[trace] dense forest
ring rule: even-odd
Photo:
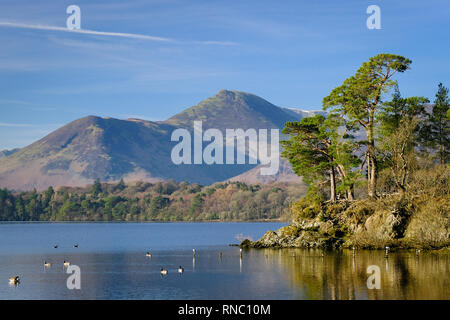
[[[256,243],[246,242],[243,246],[266,247],[335,247],[346,246],[380,248],[391,246],[439,248],[450,245],[450,195],[449,191],[450,171],[450,104],[449,91],[442,83],[437,85],[437,91],[433,101],[421,96],[402,97],[395,76],[408,70],[412,62],[408,58],[391,54],[379,54],[364,62],[354,75],[348,78],[323,99],[323,105],[328,117],[320,115],[303,119],[299,122],[288,122],[282,132],[289,137],[282,143],[284,147],[282,155],[289,160],[294,170],[308,185],[307,195],[292,205],[293,224],[276,232],[269,232]]]
[[[101,183],[97,180],[93,185],[83,188],[59,187],[55,189],[50,187],[44,192],[33,191],[29,192],[15,193],[5,189],[0,189],[0,221],[204,221],[208,220],[219,221],[264,220],[271,219],[289,219],[289,205],[305,193],[305,188],[299,184],[276,183],[264,185],[250,185],[238,182],[226,183],[217,183],[211,186],[191,185],[186,182],[178,183],[173,181],[153,183],[137,182],[127,184],[122,180],[117,183]]]

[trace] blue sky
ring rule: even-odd
[[[151,120],[163,120],[226,88],[254,93],[277,105],[307,109],[320,109],[323,97],[350,75],[368,58],[381,52],[404,55],[413,61],[412,69],[397,77],[403,96],[420,95],[433,99],[439,81],[450,87],[450,40],[450,2],[446,0],[371,0],[302,0],[290,1],[242,0],[238,1],[196,0],[69,0],[1,0],[0,8],[0,150],[26,146],[66,123],[87,115],[109,116],[117,118],[136,117]],[[66,32],[66,7],[76,3],[81,9],[81,26],[85,33]],[[371,3],[381,7],[382,30],[369,30],[366,26],[366,9]],[[98,32],[130,34],[127,36],[99,35]]]

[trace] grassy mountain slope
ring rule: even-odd
[[[297,117],[284,111],[284,110],[259,97],[252,94],[237,91],[221,90],[216,95],[201,102],[197,105],[186,110],[170,118],[164,122],[175,126],[192,128],[194,120],[203,120],[204,128],[216,128],[222,130],[228,128],[240,128],[244,129],[253,128],[257,129],[262,128],[282,128],[286,121],[292,121],[297,119]]]
[[[20,190],[43,189],[51,185],[83,186],[97,179],[104,181],[116,181],[120,179],[153,181],[172,178],[178,181],[196,182],[206,184],[227,180],[240,175],[256,167],[252,165],[174,165],[170,157],[171,151],[176,142],[170,142],[171,133],[177,128],[182,127],[192,131],[193,120],[204,120],[203,129],[216,128],[224,131],[228,128],[268,128],[282,128],[285,122],[298,120],[303,116],[278,107],[261,98],[251,94],[235,91],[221,90],[219,93],[176,115],[165,121],[155,122],[134,119],[122,120],[89,116],[73,121],[36,142],[5,157],[0,157],[0,186]],[[290,181],[292,177],[288,177],[289,169],[282,165],[279,176],[269,181]],[[256,174],[252,182],[266,182]]]

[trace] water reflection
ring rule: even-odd
[[[241,233],[257,238],[261,237],[267,229],[279,229],[279,224],[241,223],[105,224],[0,224],[0,299],[220,299],[227,300],[260,299],[450,299],[449,286],[449,256],[414,252],[389,252],[387,259],[384,251],[359,251],[325,252],[321,250],[245,250],[241,252],[238,247],[226,245],[234,241],[234,235]],[[63,264],[64,259],[81,268],[81,290],[68,290],[66,283],[68,276]],[[381,290],[371,290],[367,289],[367,269],[368,265],[377,265],[381,273]],[[8,287],[7,280],[14,275],[20,275],[21,282],[19,286]],[[186,267],[181,278],[176,271],[179,266]],[[161,277],[161,268],[169,270],[167,276]],[[51,267],[45,268],[45,261],[52,263]],[[80,243],[79,248],[74,248],[73,243]],[[146,254],[151,247],[151,259]],[[57,251],[52,247],[58,243]]]
[[[267,264],[280,264],[285,278],[291,285],[295,292],[301,295],[296,298],[317,299],[450,299],[449,262],[449,256],[430,253],[419,256],[411,252],[390,252],[386,259],[384,252],[376,251],[358,251],[354,253],[350,249],[337,252],[323,252],[319,250],[286,249],[281,250],[265,249],[260,252]],[[367,288],[367,280],[369,276],[366,268],[371,265],[378,265],[381,270],[381,290]]]
[[[41,255],[18,255],[0,258],[0,278],[7,279],[14,272],[24,278],[19,287],[0,287],[0,299],[449,299],[449,256],[430,254],[417,255],[407,252],[391,252],[386,259],[383,251],[357,251],[354,255],[351,250],[338,252],[325,252],[321,250],[244,250],[242,258],[237,248],[220,248],[203,251],[194,257],[188,250],[155,252],[153,259],[148,259],[141,253],[81,254],[71,254],[70,259],[72,264],[80,266],[82,290],[68,290],[66,286],[67,275],[62,264],[66,254],[48,256],[45,258],[54,263],[51,268],[43,268]],[[378,266],[381,272],[381,290],[367,289],[367,268],[370,264]],[[186,267],[181,278],[177,273],[177,268],[181,265]],[[161,278],[160,271],[161,267],[169,271],[167,276]],[[192,268],[188,267],[192,260]]]

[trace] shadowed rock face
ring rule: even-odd
[[[104,181],[115,181],[120,179],[153,181],[164,179],[172,179],[194,183],[209,184],[219,181],[224,181],[242,174],[256,167],[255,165],[174,165],[171,160],[171,150],[178,142],[170,142],[171,132],[180,127],[192,130],[194,120],[203,120],[203,129],[216,128],[220,130],[240,128],[244,129],[253,128],[282,129],[286,121],[295,121],[301,119],[302,113],[288,112],[255,95],[234,91],[221,90],[218,94],[205,100],[165,121],[155,122],[134,119],[122,120],[89,116],[74,121],[32,144],[13,153],[0,153],[0,186],[18,190],[44,189],[51,185],[83,186],[97,179]],[[273,181],[300,181],[290,170],[290,165],[282,164],[279,176],[268,180]],[[256,182],[267,182],[253,173],[246,177],[241,177]]]

